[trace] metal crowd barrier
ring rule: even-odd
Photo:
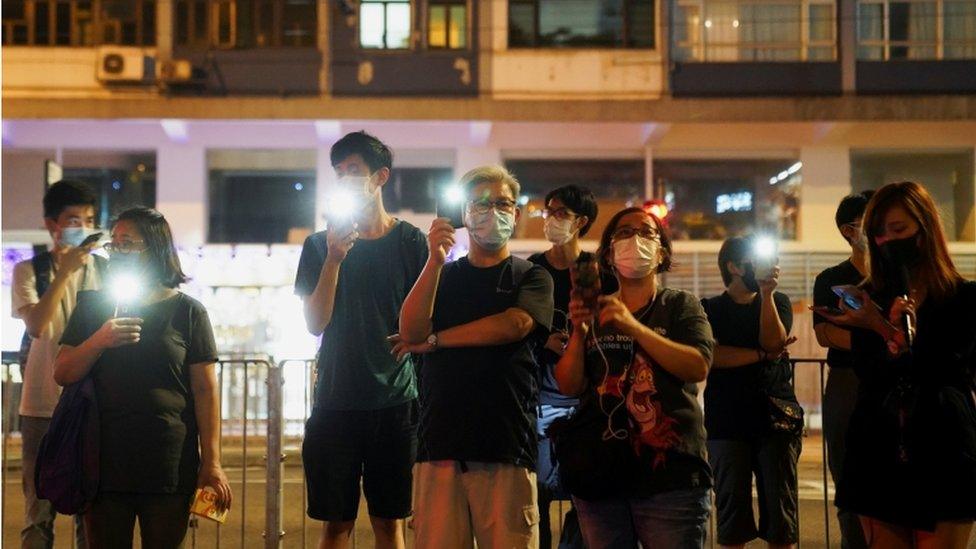
[[[230,440],[240,440],[240,482],[231,480],[234,496],[234,505],[226,527],[200,519],[192,519],[188,539],[188,547],[252,547],[261,538],[265,549],[314,545],[319,533],[310,523],[305,513],[307,502],[305,475],[301,474],[301,506],[299,527],[292,531],[285,527],[283,513],[284,465],[289,456],[300,455],[301,442],[314,399],[315,365],[313,360],[293,359],[274,362],[268,358],[235,358],[217,362],[221,415],[220,438],[225,470],[233,471],[226,450]],[[19,531],[20,518],[7,517],[7,488],[9,472],[9,442],[18,430],[16,404],[21,374],[16,359],[5,352],[2,371],[3,423],[2,492],[0,496],[3,524],[9,529],[16,526]],[[255,438],[264,446],[264,481],[263,516],[249,524],[248,502],[249,460],[253,453],[249,451],[248,442]],[[825,547],[831,547],[830,520],[832,508],[828,492],[828,450],[823,439],[821,472]],[[826,362],[822,359],[790,359],[794,374],[798,366],[816,364],[819,370],[819,392],[822,404],[826,378]],[[554,535],[554,541],[562,530],[566,502],[559,501],[558,531]],[[710,520],[710,546],[715,547],[715,510],[713,505]],[[359,544],[354,528],[351,542],[354,548]],[[256,531],[263,525],[263,536]],[[801,505],[798,497],[798,518]]]

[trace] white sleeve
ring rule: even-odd
[[[36,290],[35,274],[31,260],[25,260],[15,265],[12,278],[11,289],[12,294],[11,311],[13,318],[21,318],[20,311],[25,306],[37,304],[40,300]]]

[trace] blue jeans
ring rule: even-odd
[[[591,501],[573,497],[586,545],[590,549],[627,549],[637,547],[638,541],[646,549],[677,549],[702,548],[705,542],[710,505],[709,490],[704,487],[662,493],[645,498],[619,499],[615,498]]]
[[[50,426],[51,418],[21,416],[22,452],[22,485],[25,501],[25,526],[21,532],[22,549],[51,549],[54,545],[54,522],[57,514],[50,502],[36,497],[34,482],[35,465],[41,441]],[[86,547],[84,532],[80,517],[74,516],[77,547],[82,548]]]

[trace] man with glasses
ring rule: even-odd
[[[50,502],[37,499],[34,483],[34,468],[41,440],[47,431],[60,394],[60,388],[53,378],[54,361],[60,347],[59,340],[76,305],[78,291],[98,289],[105,269],[105,260],[91,255],[95,242],[81,246],[87,237],[94,234],[96,197],[86,185],[79,182],[65,180],[56,183],[47,190],[43,199],[44,224],[53,241],[53,248],[15,265],[12,283],[12,316],[24,320],[27,330],[22,351],[23,385],[19,412],[23,449],[22,484],[25,500],[25,528],[21,531],[22,548],[51,548],[54,543],[54,522],[56,514]],[[76,535],[79,548],[86,546],[80,520],[76,520]]]
[[[540,548],[551,548],[550,517],[549,510],[551,501],[571,499],[560,484],[557,465],[552,462],[551,443],[544,432],[554,420],[571,415],[579,404],[578,399],[561,394],[554,377],[553,368],[563,353],[569,334],[568,306],[571,288],[570,270],[580,258],[594,257],[591,253],[581,251],[580,239],[589,231],[598,216],[598,205],[591,190],[568,184],[546,194],[543,211],[545,237],[553,245],[549,250],[531,255],[528,260],[546,269],[554,281],[554,311],[552,332],[544,344],[538,346],[535,353],[540,369],[540,404],[536,431],[539,437],[538,484],[540,515]],[[571,508],[564,518],[559,548],[584,547],[575,510]],[[613,293],[617,286],[616,279],[604,271],[601,282],[602,293]]]
[[[535,429],[538,372],[531,348],[547,336],[552,318],[552,281],[545,269],[509,254],[508,243],[520,214],[517,204],[520,184],[504,168],[493,166],[473,169],[460,179],[468,200],[463,220],[470,239],[469,255],[449,263],[445,260],[455,241],[455,232],[447,218],[435,219],[428,234],[429,258],[418,281],[404,303],[400,319],[400,338],[393,351],[424,354],[419,376],[421,410],[418,461],[415,477],[414,527],[417,547],[455,549],[472,548],[474,538],[481,548],[525,548],[538,546],[538,512],[535,473],[537,451]]]
[[[835,484],[839,482],[846,449],[845,442],[848,424],[854,407],[858,390],[858,379],[854,372],[851,352],[851,333],[847,328],[831,323],[827,317],[814,312],[814,327],[819,345],[828,348],[827,362],[830,367],[823,402],[823,431],[828,450],[828,464]],[[814,288],[814,306],[837,308],[839,299],[831,288],[838,285],[857,285],[864,280],[867,269],[867,240],[861,226],[862,217],[873,191],[846,196],[840,203],[835,214],[835,222],[841,234],[851,249],[851,256],[841,263],[825,270],[816,277]],[[857,515],[838,509],[843,549],[853,549],[868,547]]]

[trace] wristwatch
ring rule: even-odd
[[[433,332],[427,337],[426,342],[432,350],[437,349],[438,345],[438,338],[436,333]]]

